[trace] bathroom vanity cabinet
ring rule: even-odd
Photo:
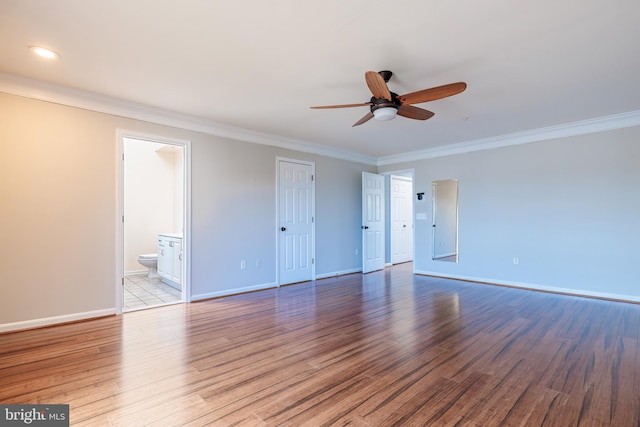
[[[174,234],[160,234],[158,237],[158,257],[157,270],[163,282],[177,289],[181,289],[182,255],[182,236]]]

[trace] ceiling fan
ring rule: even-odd
[[[435,113],[412,105],[444,98],[463,92],[467,86],[463,81],[413,92],[403,95],[398,95],[390,91],[387,84],[393,73],[387,70],[378,72],[368,70],[365,74],[365,80],[372,94],[370,101],[365,103],[321,106],[309,107],[315,109],[346,108],[364,106],[370,106],[370,111],[352,126],[359,126],[374,117],[378,120],[391,120],[397,115],[418,120],[426,120],[432,117]]]

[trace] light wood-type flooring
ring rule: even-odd
[[[560,295],[414,275],[408,263],[365,275],[356,274],[189,304],[180,304],[66,325],[0,335],[0,403],[70,403],[72,426],[321,426],[325,425],[378,426],[638,426],[640,422],[640,360],[638,356],[640,305]]]

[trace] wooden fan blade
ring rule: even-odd
[[[313,106],[309,108],[316,109],[322,109],[343,108],[357,107],[364,106],[369,106],[372,104],[369,102],[365,103],[351,104],[336,105],[322,106]]]
[[[411,104],[421,103],[444,98],[463,92],[467,86],[465,82],[457,82],[459,83],[454,83],[414,92],[398,96],[398,98],[402,103]]]
[[[397,114],[401,116],[413,119],[422,120],[426,120],[434,116],[434,113],[430,111],[421,108],[406,104],[400,106]]]
[[[381,98],[392,101],[391,94],[383,77],[377,72],[371,71],[367,71],[365,74],[365,79],[368,86],[370,90],[375,98]]]
[[[375,116],[373,114],[372,112],[368,112],[367,114],[354,124],[351,126],[354,127],[360,125],[368,121]]]

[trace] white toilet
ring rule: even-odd
[[[138,262],[149,269],[148,274],[148,279],[158,278],[159,276],[157,273],[157,253],[152,253],[150,254],[143,254],[138,257]]]

